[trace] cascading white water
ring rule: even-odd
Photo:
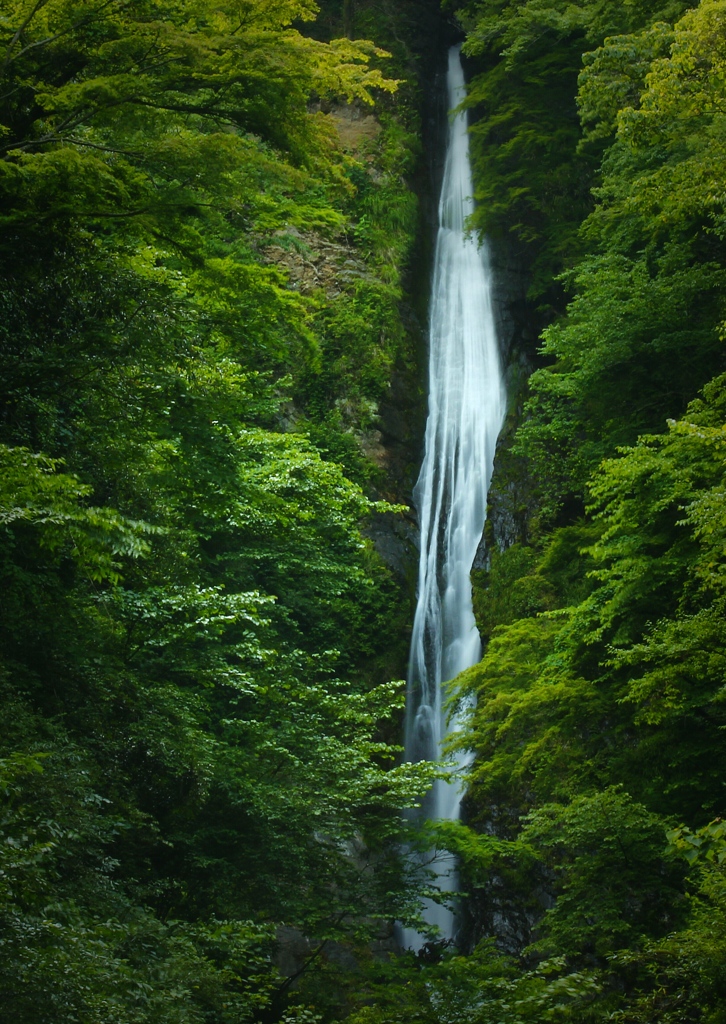
[[[464,231],[466,219],[473,212],[472,183],[466,113],[460,113],[451,120],[441,195],[430,314],[429,401],[424,460],[413,496],[419,513],[421,543],[417,602],[410,653],[405,740],[406,758],[411,761],[438,759],[445,739],[456,727],[456,720],[448,720],[442,702],[442,685],[479,660],[481,647],[472,607],[470,573],[483,530],[496,441],[504,416],[505,398],[491,300],[490,276],[486,250]],[[435,783],[420,812],[427,819],[458,819],[461,794],[457,781]],[[465,95],[465,84],[458,46],[450,49],[447,84],[450,109],[456,108]],[[431,902],[424,909],[427,922],[437,925],[445,939],[453,937],[453,913]],[[433,863],[441,890],[456,891],[455,867],[450,858],[437,858]],[[404,945],[419,947],[423,941],[417,932],[404,931]]]

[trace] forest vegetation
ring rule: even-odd
[[[726,170],[726,0],[450,0],[438,14],[436,0],[4,0],[0,11],[0,594],[0,800],[0,1018],[19,1024],[524,1024],[548,1021],[704,1024],[726,1023]],[[398,741],[411,584],[375,550],[370,524],[402,521],[411,471],[387,456],[380,410],[403,387],[411,421],[422,404],[421,338],[412,268],[426,247],[424,129],[437,58],[458,32],[466,54],[477,210],[472,227],[515,262],[525,283],[527,327],[511,354],[510,412],[498,453],[486,536],[489,561],[473,578],[484,657],[451,687],[470,712],[456,743],[472,755],[463,821],[432,826],[418,841],[455,851],[461,866],[463,934],[457,949],[432,939],[419,955],[395,950],[393,922],[415,923],[429,880],[401,851],[414,838],[401,810],[419,801],[439,767],[401,763]]]
[[[0,846],[0,1017],[17,1022],[233,1022],[295,1014],[274,957],[281,933],[305,946],[296,969],[314,968],[327,944],[366,949],[390,920],[417,914],[417,900],[398,852],[402,809],[425,790],[430,768],[396,764],[407,598],[360,528],[369,518],[399,507],[384,500],[381,467],[363,452],[394,367],[415,367],[415,340],[400,316],[401,277],[417,231],[417,200],[406,182],[419,148],[417,93],[402,80],[412,58],[402,45],[395,56],[366,40],[318,38],[308,30],[318,9],[312,1],[20,0],[3,5],[0,191],[2,459],[2,842]],[[377,102],[378,118],[353,155],[340,142],[334,114],[353,108],[362,117]]]

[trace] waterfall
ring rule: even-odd
[[[419,515],[421,542],[417,600],[409,662],[405,742],[406,758],[411,761],[438,759],[445,739],[456,727],[456,720],[448,720],[442,702],[442,684],[473,664],[480,658],[481,646],[472,608],[470,573],[483,530],[496,441],[503,420],[505,399],[491,300],[490,275],[486,250],[464,231],[466,219],[474,210],[466,112],[451,119],[441,197],[432,289],[429,338],[429,407],[425,438],[425,456],[413,496]],[[427,819],[458,819],[461,793],[457,782],[437,781],[419,812]],[[458,46],[449,51],[447,84],[450,109],[455,108],[465,96],[465,84]],[[447,938],[453,938],[453,913],[429,901],[424,916]],[[441,890],[456,890],[455,866],[450,858],[438,858],[433,863]],[[423,941],[416,932],[404,931],[404,945],[418,947]]]

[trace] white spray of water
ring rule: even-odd
[[[408,761],[433,760],[440,756],[444,739],[457,728],[456,720],[448,720],[442,702],[442,685],[479,660],[481,647],[472,607],[470,573],[484,526],[496,441],[504,416],[505,398],[491,299],[490,275],[486,250],[464,232],[466,219],[473,211],[472,185],[466,112],[451,120],[439,212],[430,319],[429,403],[424,460],[414,494],[420,522],[421,544],[417,602],[410,653],[405,745]],[[461,791],[457,782],[436,782],[420,811],[426,819],[458,819]],[[449,107],[454,109],[465,96],[465,84],[458,46],[449,52],[448,79]],[[430,901],[423,912],[427,921],[438,926],[444,938],[453,938],[454,920],[452,912]],[[456,868],[451,858],[437,857],[433,863],[442,891],[456,891]],[[418,933],[404,930],[403,945],[419,948],[423,940]]]

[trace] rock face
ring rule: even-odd
[[[329,115],[334,121],[343,150],[370,165],[374,175],[375,171],[370,153],[371,144],[377,139],[381,131],[381,127],[377,119],[366,109],[359,104],[339,104],[332,107]]]
[[[487,522],[474,564],[475,569],[488,568],[494,547],[501,551],[516,543],[527,542],[528,526],[534,510],[533,497],[524,460],[513,453],[512,448],[515,433],[522,420],[527,381],[533,369],[539,331],[538,323],[526,295],[528,281],[525,269],[511,245],[498,241],[491,246],[491,262],[493,274],[493,298],[507,391],[507,415],[498,441],[493,474],[488,496]]]
[[[337,298],[345,289],[359,280],[375,280],[365,264],[358,256],[354,245],[345,243],[344,236],[333,241],[313,231],[302,231],[293,226],[288,226],[275,232],[274,238],[259,245],[264,260],[286,272],[288,276],[288,285],[291,289],[307,295],[322,289],[328,299]]]

